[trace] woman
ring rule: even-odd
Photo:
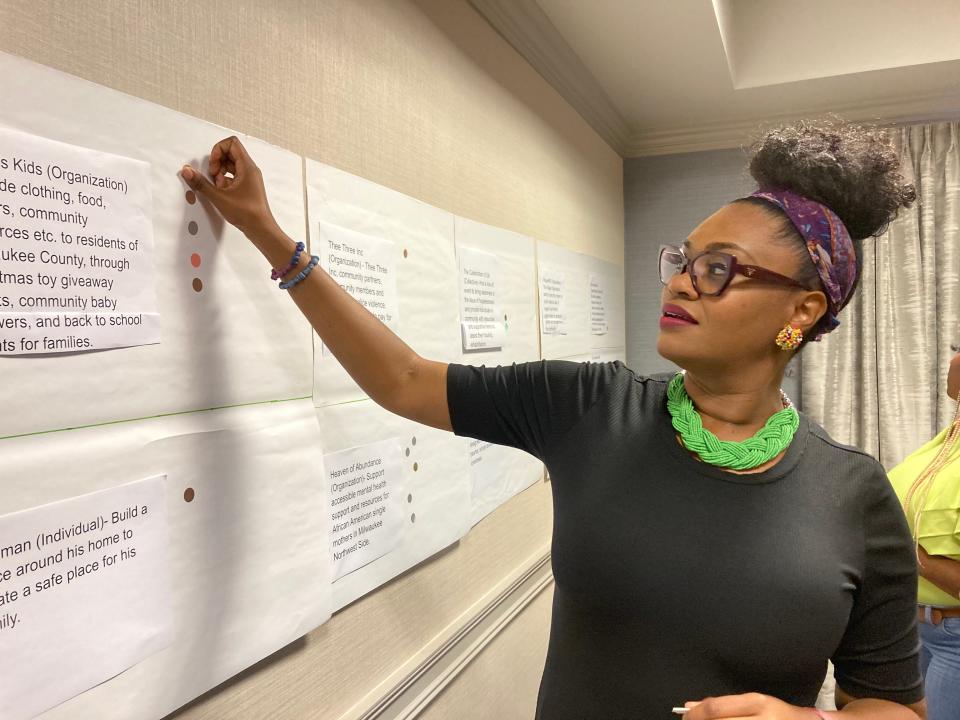
[[[278,227],[269,210],[260,173],[235,137],[214,146],[208,168],[213,183],[187,166],[182,176],[261,250],[326,345],[373,400],[399,415],[442,429],[524,449],[543,460],[551,473],[554,504],[553,564],[556,581],[550,643],[536,714],[541,720],[668,718],[672,707],[690,700],[689,720],[724,718],[810,720],[828,657],[836,664],[843,718],[910,720],[923,711],[916,633],[914,557],[903,513],[880,465],[862,453],[838,445],[791,408],[779,389],[785,366],[805,338],[832,330],[857,281],[857,254],[852,240],[877,233],[914,194],[897,173],[898,161],[882,135],[828,125],[791,127],[768,135],[756,149],[751,170],[766,193],[727,204],[702,223],[680,248],[667,248],[659,258],[664,300],[658,351],[687,372],[663,379],[638,376],[619,363],[538,362],[492,369],[433,362],[418,356],[304,256],[291,262],[295,243]]]
[[[960,455],[960,401],[950,426],[930,442],[915,452],[890,472],[890,479],[904,507],[916,545],[920,567],[920,575],[918,592],[921,648],[921,667],[925,682],[929,720],[950,720],[960,717],[960,468],[956,462]],[[947,383],[949,397],[960,400],[960,354],[951,360]]]

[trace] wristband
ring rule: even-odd
[[[319,262],[319,256],[313,255],[307,267],[292,279],[288,281],[280,283],[279,288],[285,290],[290,290],[309,275]]]
[[[299,241],[296,245],[295,250],[290,263],[286,269],[272,269],[271,274],[271,280],[279,280],[296,268],[299,263],[301,255],[305,248],[305,244]]]

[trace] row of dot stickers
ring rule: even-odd
[[[199,269],[202,263],[202,256],[197,252],[193,252],[190,257],[190,264],[195,269]],[[196,236],[199,229],[198,223],[192,219],[188,224],[187,228],[188,232],[191,236]],[[185,195],[186,202],[190,205],[195,205],[198,200],[194,191],[188,190]],[[195,277],[192,281],[192,287],[194,291],[198,293],[203,290],[203,282],[199,277]]]

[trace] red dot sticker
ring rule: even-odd
[[[201,257],[199,253],[193,253],[190,258],[191,265],[195,268],[199,268],[202,261]]]

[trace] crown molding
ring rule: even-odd
[[[808,117],[818,117],[830,112],[850,121],[895,125],[960,119],[960,93],[946,94],[942,93],[913,96],[892,101],[834,106],[828,110],[821,108],[730,122],[633,131],[594,77],[534,0],[468,0],[471,4],[583,118],[613,150],[625,158],[736,148],[747,144],[763,128]]]
[[[534,0],[468,0],[471,4],[504,39],[567,101],[613,150],[623,157],[632,134],[628,124],[594,77]]]
[[[950,95],[939,93],[914,96],[884,103],[868,103],[835,107],[828,111],[821,109],[758,118],[732,123],[716,123],[697,126],[635,132],[627,144],[624,156],[628,158],[735,148],[749,144],[753,136],[765,128],[803,118],[823,116],[827,111],[852,122],[869,122],[884,126],[903,125],[925,122],[954,121],[960,119],[960,94]]]

